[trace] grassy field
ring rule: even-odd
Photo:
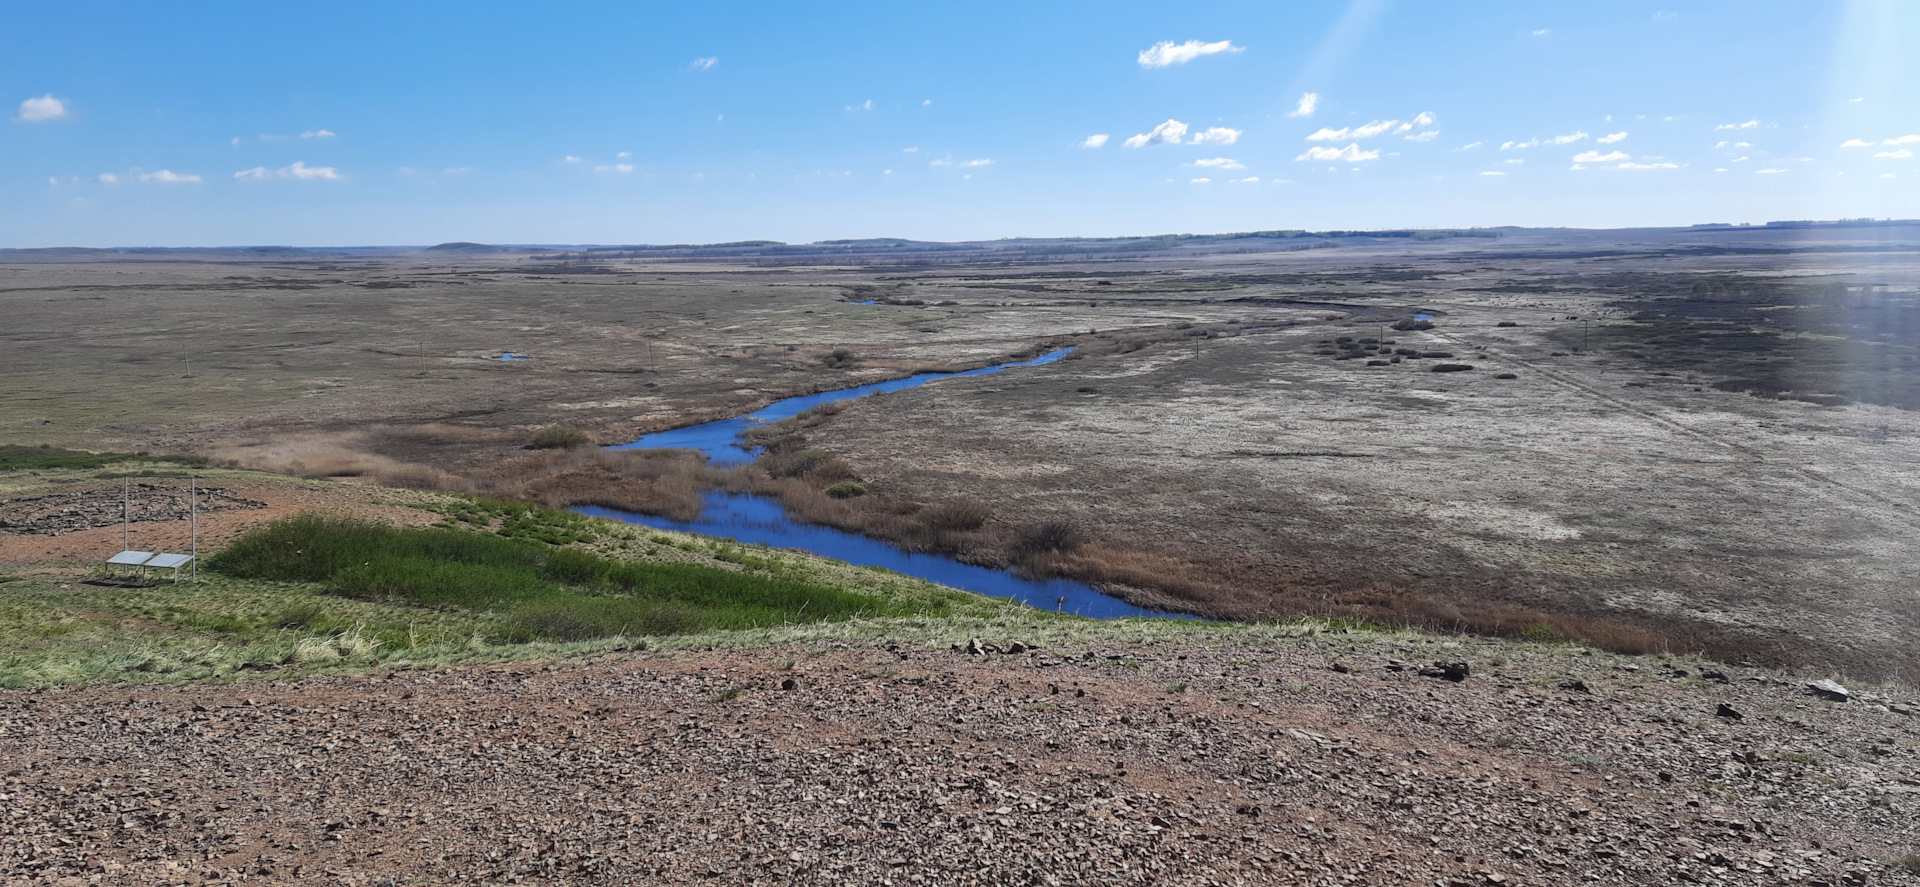
[[[638,528],[513,503],[458,498],[437,507],[445,517],[436,528],[403,528],[350,518],[301,515],[261,525],[209,559],[199,582],[124,584],[77,572],[0,575],[0,686],[221,680],[379,667],[430,667],[447,663],[595,653],[702,638],[754,643],[811,632],[887,633],[934,625],[969,626],[1012,618],[1033,626],[1068,619],[894,574],[796,554]]]

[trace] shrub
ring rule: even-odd
[[[809,448],[786,454],[777,455],[769,462],[768,472],[778,477],[796,477],[808,474],[833,460],[832,454],[824,450]]]
[[[824,492],[832,498],[841,499],[852,498],[865,495],[868,489],[862,484],[857,482],[840,482],[828,486]]]
[[[1337,338],[1333,341],[1340,344],[1344,344],[1353,342],[1354,338],[1350,336],[1342,336]]]
[[[1497,323],[1497,327],[1517,327],[1520,325],[1516,322],[1510,321],[1501,321]]]
[[[1392,361],[1375,359],[1366,361],[1366,366],[1388,366]]]
[[[1418,356],[1420,352],[1416,349],[1402,347],[1400,348],[1395,348],[1393,353],[1404,356]]]
[[[1517,374],[1510,372],[1504,372],[1495,375],[1493,378],[1499,380],[1512,380],[1517,379]]]
[[[1391,325],[1393,329],[1400,331],[1408,331],[1429,330],[1434,327],[1433,321],[1422,319],[1403,319]]]
[[[1046,553],[1060,551],[1071,551],[1079,547],[1083,541],[1081,533],[1075,525],[1066,521],[1047,521],[1022,529],[1015,546],[1024,553]]]
[[[943,501],[925,509],[916,518],[929,529],[965,531],[978,529],[992,517],[992,508],[984,503],[961,499]]]
[[[1421,358],[1448,359],[1454,356],[1451,352],[1439,351],[1426,351],[1419,354]]]
[[[528,446],[533,449],[575,448],[587,445],[591,442],[590,436],[583,430],[575,427],[560,425],[553,425],[542,429],[535,434]]]
[[[1467,371],[1474,369],[1473,365],[1453,363],[1445,363],[1432,366],[1429,371],[1439,373],[1443,373]]]
[[[1092,386],[1080,386],[1075,389],[1075,393],[1097,393],[1098,389]]]
[[[822,358],[822,362],[829,368],[847,368],[858,364],[858,358],[850,351],[846,349],[836,349]]]

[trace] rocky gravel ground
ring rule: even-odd
[[[192,494],[181,482],[164,485],[142,482],[131,485],[131,497],[123,499],[123,491],[117,488],[0,499],[0,534],[55,535],[94,528],[120,525],[124,519],[133,522],[172,522],[188,520],[191,510],[202,514],[239,509],[258,509],[267,507],[266,503],[241,497],[230,489],[219,487],[202,487]]]
[[[1098,639],[1034,650],[987,643],[950,649],[825,641],[771,648],[625,653],[601,661],[389,673],[217,686],[0,692],[0,881],[10,884],[451,883],[701,884],[1908,884],[1920,840],[1920,726],[1903,700],[1854,692],[1843,701],[1772,673],[1686,661],[1364,634],[1292,638],[1247,632],[1225,639],[1126,644]]]

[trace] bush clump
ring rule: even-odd
[[[1443,373],[1467,371],[1474,369],[1473,365],[1454,363],[1444,363],[1431,366],[1430,371],[1438,373]]]
[[[836,349],[822,357],[823,364],[829,368],[839,369],[852,367],[858,363],[858,359],[849,349]]]
[[[864,484],[849,481],[836,483],[825,488],[824,492],[830,497],[838,499],[852,498],[865,495],[868,491]]]
[[[1510,372],[1503,372],[1493,376],[1494,379],[1501,380],[1512,380],[1517,379],[1517,374]]]
[[[1427,351],[1419,354],[1421,358],[1444,359],[1452,358],[1454,356],[1452,352],[1438,351]]]
[[[552,425],[537,431],[527,447],[531,449],[550,449],[561,448],[570,449],[585,446],[591,443],[591,439],[587,432],[576,427],[561,425]]]
[[[1023,528],[1015,547],[1023,553],[1038,554],[1076,550],[1084,541],[1082,534],[1075,525],[1067,521],[1048,521]]]
[[[28,469],[68,469],[89,470],[120,462],[139,461],[169,463],[198,468],[207,466],[208,461],[200,457],[175,455],[153,455],[145,452],[135,453],[107,452],[94,453],[53,447],[47,443],[36,446],[18,445],[0,445],[0,471]]]
[[[1432,321],[1423,319],[1404,319],[1391,324],[1392,328],[1398,331],[1412,331],[1429,330],[1434,328]]]
[[[1518,327],[1519,323],[1512,321],[1499,321],[1497,324],[1498,327]]]

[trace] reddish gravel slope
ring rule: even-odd
[[[629,656],[591,664],[306,679],[300,683],[0,692],[0,881],[10,884],[334,883],[785,884],[1844,884],[1916,882],[1883,861],[1920,851],[1919,721],[1867,700],[1826,703],[1759,673],[1731,673],[1729,685],[1662,670],[1659,662],[1456,647],[1452,654],[1483,657],[1463,684],[1384,667],[1419,641],[1356,639],[1339,672],[1329,669],[1327,638],[1060,650],[1005,656],[837,645]],[[1745,715],[1737,721],[1713,715],[1722,702]],[[1557,686],[1576,677],[1592,692]]]

